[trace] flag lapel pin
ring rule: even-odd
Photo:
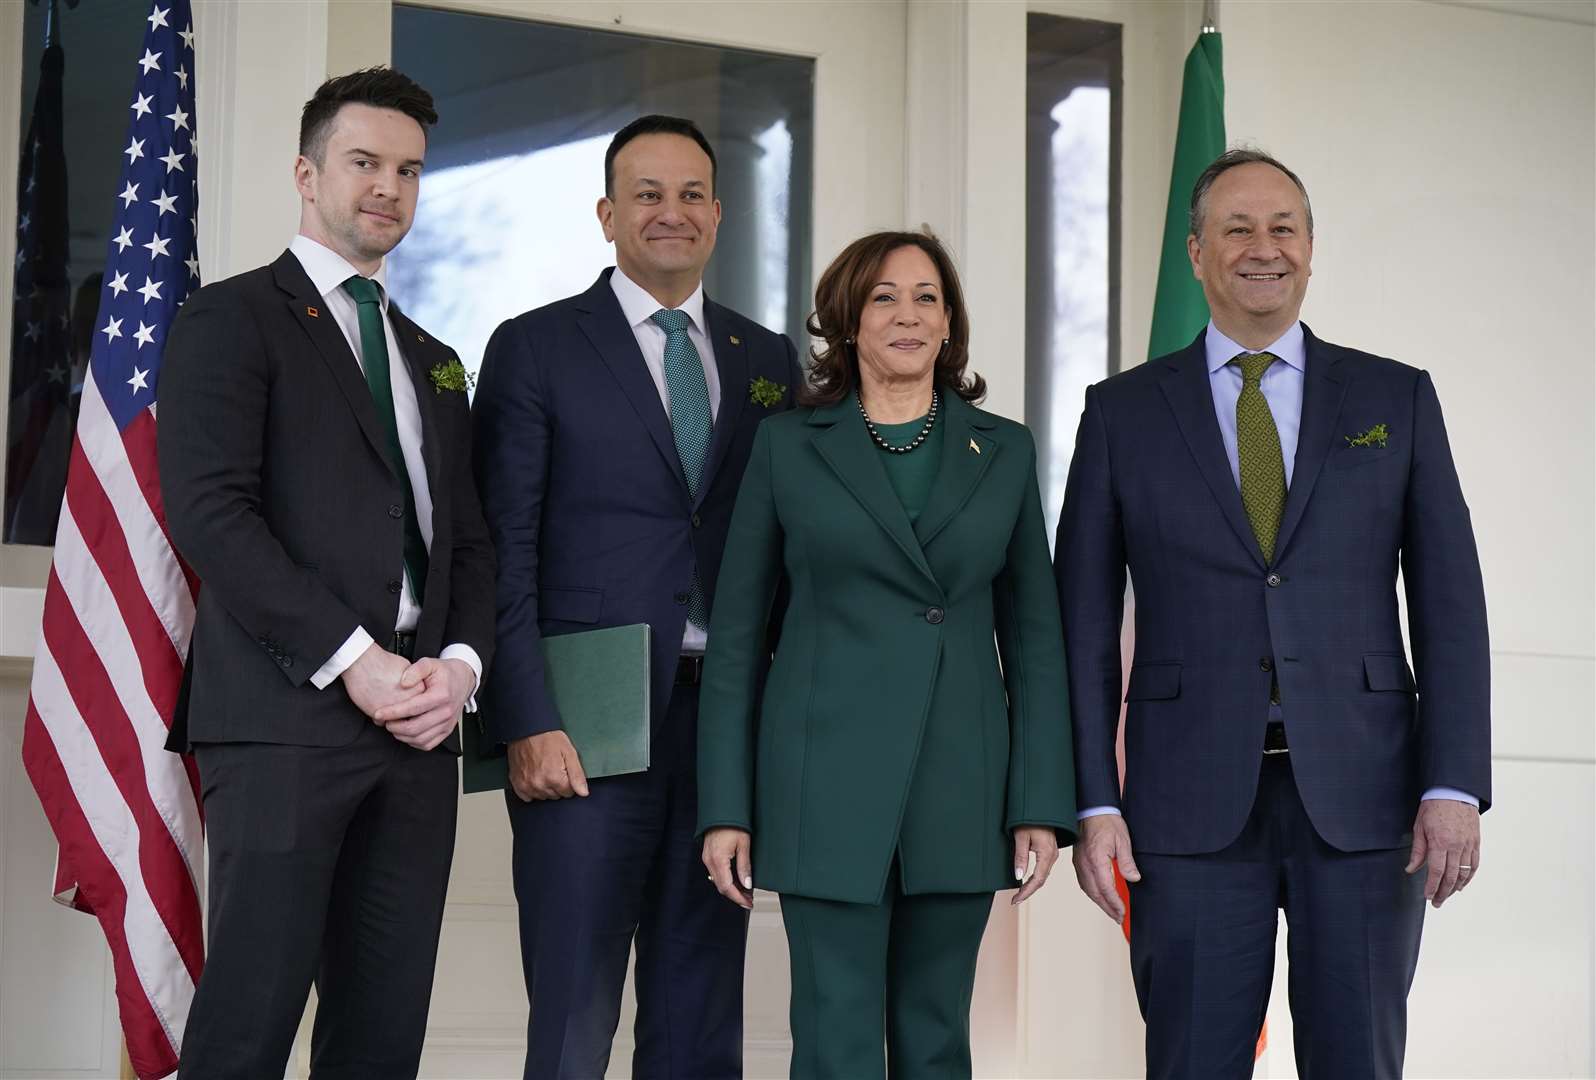
[[[737,345],[741,345],[741,340],[738,336],[732,335],[729,338],[731,344],[735,346]]]
[[[307,316],[313,318],[319,318],[319,309],[313,306],[307,306],[306,311]]]
[[[980,446],[977,443],[972,437],[969,442],[969,449],[978,455],[982,453]]]

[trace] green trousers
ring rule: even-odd
[[[789,1075],[795,1080],[871,1080],[890,1076],[896,1080],[969,1080],[971,1073],[969,1018],[979,948],[992,905],[992,893],[905,895],[895,866],[881,905],[847,903],[783,894],[780,901],[791,955],[791,1025],[794,1049]]]

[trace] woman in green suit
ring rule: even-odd
[[[1026,427],[975,408],[986,387],[967,371],[968,318],[954,267],[942,244],[926,233],[878,233],[852,243],[822,275],[809,330],[825,341],[810,372],[806,407],[772,416],[760,425],[734,513],[714,601],[699,712],[699,821],[705,864],[721,893],[747,909],[754,886],[780,892],[792,959],[793,1077],[969,1077],[969,1011],[977,954],[995,890],[1021,885],[1016,904],[1040,888],[1076,824],[1062,634],[1036,477],[1034,444]],[[789,586],[772,661],[766,631],[781,582]]]

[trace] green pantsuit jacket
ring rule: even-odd
[[[1011,829],[1023,825],[1052,826],[1066,845],[1074,839],[1076,806],[1061,625],[1039,497],[1033,440],[1026,427],[983,411],[942,390],[943,453],[933,490],[914,525],[901,506],[852,396],[837,404],[772,416],[760,425],[732,519],[711,622],[698,719],[699,830],[730,825],[751,831],[754,880],[761,889],[846,902],[879,903],[895,856],[900,860],[903,893],[985,892],[1014,887]],[[783,579],[789,591],[770,658],[767,625]]]

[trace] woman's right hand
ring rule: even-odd
[[[751,835],[745,830],[733,827],[715,827],[705,833],[702,851],[702,861],[709,873],[710,879],[721,894],[744,909],[752,910],[753,881],[751,867]]]

